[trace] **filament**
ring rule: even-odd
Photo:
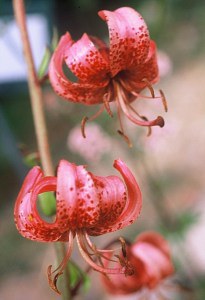
[[[154,90],[151,83],[150,83],[145,77],[142,81],[146,83],[147,87],[149,90],[152,96],[152,98],[155,98],[155,95]]]
[[[106,110],[110,116],[110,117],[114,117],[113,116],[110,106],[108,95],[108,93],[106,93],[103,98],[103,100],[104,106]]]
[[[102,265],[98,265],[92,258],[90,254],[88,252],[84,241],[83,240],[83,236],[84,236],[83,232],[80,231],[76,233],[76,235],[77,243],[81,254],[83,257],[91,267],[95,270],[104,274],[124,274],[126,270],[127,269],[123,267],[121,268],[107,268]]]
[[[162,90],[159,90],[161,97],[165,112],[169,111],[168,110],[168,106],[166,98]]]
[[[47,273],[48,281],[50,286],[56,293],[61,294],[57,287],[57,281],[59,276],[63,274],[63,270],[64,270],[69,259],[71,255],[73,247],[73,235],[71,231],[69,233],[69,239],[67,251],[65,256],[59,266],[53,271],[52,270],[52,265],[49,265],[47,269]],[[54,275],[52,274],[57,273]],[[53,280],[52,278],[53,276]]]
[[[128,136],[126,134],[125,136],[123,125],[121,118],[121,110],[120,105],[118,101],[118,98],[116,98],[117,107],[118,117],[120,125],[120,128],[121,130],[116,131],[123,137],[125,141],[131,149],[132,145],[132,144]]]
[[[138,116],[143,120],[146,121],[148,121],[147,117],[145,116],[140,115],[129,102],[126,102],[127,106]],[[150,126],[147,126],[148,130],[147,136],[150,136],[152,132],[152,130]]]
[[[82,121],[81,122],[81,132],[83,137],[86,138],[85,130],[85,126],[87,121],[92,121],[98,117],[100,115],[101,115],[104,110],[104,106],[101,106],[99,110],[92,116],[88,118],[87,116],[83,117]]]
[[[163,127],[164,125],[164,119],[160,116],[159,116],[155,119],[151,121],[144,121],[144,122],[137,119],[130,114],[127,108],[127,106],[124,100],[125,95],[123,98],[124,93],[123,92],[123,91],[118,84],[115,84],[116,88],[117,99],[118,99],[120,106],[122,110],[128,118],[129,119],[134,123],[138,125],[145,126],[158,126]]]

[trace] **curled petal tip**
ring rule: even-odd
[[[114,168],[117,168],[117,166],[122,165],[124,165],[124,162],[119,158],[117,159],[115,159],[113,165]]]

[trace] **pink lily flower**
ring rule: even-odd
[[[87,105],[102,104],[98,112],[93,116],[89,118],[85,117],[82,122],[82,128],[83,136],[85,137],[84,127],[87,120],[92,120],[101,114],[105,108],[111,117],[110,102],[115,101],[117,105],[117,109],[120,122],[120,129],[118,132],[129,142],[129,140],[124,133],[123,125],[121,119],[121,111],[135,124],[148,127],[157,125],[163,128],[165,120],[159,115],[155,120],[149,121],[146,117],[139,114],[131,104],[135,99],[142,98],[146,99],[161,98],[166,111],[167,109],[165,97],[160,89],[160,96],[156,97],[153,90],[152,85],[158,81],[159,77],[156,54],[156,46],[154,41],[150,39],[148,28],[144,20],[138,12],[131,8],[127,7],[123,7],[113,11],[102,10],[98,14],[107,23],[109,31],[110,43],[109,47],[101,40],[95,37],[88,36],[86,33],[76,42],[72,40],[71,36],[68,32],[61,37],[59,44],[52,57],[49,68],[49,75],[51,84],[55,92],[65,99]],[[71,82],[62,69],[65,63],[69,69],[77,78],[77,82]],[[151,97],[142,95],[140,92],[146,88],[150,89]]]
[[[57,269],[51,272],[51,265],[48,269],[48,277],[50,286],[57,292],[60,293],[56,286],[56,282],[58,277],[63,271],[70,257],[73,246],[73,239],[76,237],[79,249],[83,257],[90,266],[97,271],[110,274],[121,273],[128,275],[132,272],[128,264],[117,265],[117,268],[107,268],[96,263],[96,257],[98,258],[105,253],[114,251],[112,250],[100,250],[90,241],[89,236],[96,236],[115,231],[131,224],[138,216],[141,210],[142,202],[141,193],[137,183],[133,175],[124,162],[118,159],[114,163],[114,167],[119,171],[123,178],[125,183],[116,176],[110,176],[106,177],[96,176],[86,170],[85,166],[78,166],[65,160],[61,160],[58,167],[57,176],[45,176],[39,166],[32,168],[25,179],[16,201],[14,212],[15,222],[18,230],[23,237],[33,240],[43,242],[68,242],[68,246],[66,255],[64,259]],[[56,216],[51,224],[42,219],[37,209],[37,201],[38,195],[47,191],[52,191],[56,193]]]
[[[174,272],[174,268],[171,259],[169,247],[167,241],[159,234],[155,232],[146,232],[139,235],[135,242],[127,247],[127,257],[135,270],[135,274],[130,277],[124,277],[119,274],[112,276],[103,276],[102,280],[107,290],[110,294],[129,294],[141,291],[141,290],[146,289],[149,291],[155,291],[159,285]],[[107,261],[106,265],[110,264]],[[161,297],[156,297],[157,300]],[[148,298],[142,298],[143,299],[150,299]]]

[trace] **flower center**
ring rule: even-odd
[[[82,119],[81,126],[82,136],[86,139],[85,129],[85,125],[88,120],[91,121],[97,118],[105,109],[111,118],[113,115],[110,106],[110,102],[115,101],[117,106],[117,112],[120,126],[120,130],[117,131],[124,139],[131,148],[132,144],[128,137],[125,133],[121,115],[122,111],[130,121],[135,124],[140,126],[144,126],[148,128],[148,137],[151,133],[151,126],[157,126],[164,127],[164,119],[160,116],[153,120],[149,121],[147,117],[138,113],[138,111],[129,103],[140,98],[145,99],[161,99],[165,112],[168,110],[167,103],[165,96],[162,90],[159,90],[160,95],[156,97],[152,85],[146,78],[142,80],[143,87],[141,90],[147,87],[149,89],[151,96],[146,96],[139,93],[134,90],[130,86],[126,81],[121,79],[120,73],[112,79],[109,86],[108,91],[104,95],[102,100],[103,104],[97,112],[91,117],[85,117]]]

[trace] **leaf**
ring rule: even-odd
[[[56,212],[56,200],[53,192],[46,192],[42,194],[39,194],[39,204],[42,211],[44,215],[50,217],[48,216],[53,216]]]
[[[80,282],[80,286],[82,286],[84,290],[84,291],[88,291],[88,290],[90,287],[90,279],[86,272],[82,271],[74,262],[70,261],[69,260],[68,268],[69,266],[70,278],[70,282],[71,288],[75,288],[78,283]]]
[[[53,34],[51,42],[51,45],[46,47],[42,60],[38,71],[38,78],[41,79],[44,77],[47,71],[48,67],[52,54],[55,50],[57,46],[59,38],[58,36],[58,32],[55,26],[53,29]]]
[[[43,78],[44,74],[45,75],[48,68],[49,63],[51,56],[51,52],[47,46],[46,48],[41,62],[38,72],[38,77],[39,79]]]
[[[53,30],[53,34],[51,44],[51,51],[54,52],[58,44],[59,38],[58,31],[56,27],[54,27]]]
[[[40,160],[39,158],[39,154],[36,152],[32,152],[34,153],[29,153],[29,154],[23,157],[23,160],[26,166],[31,167],[33,167],[39,164]]]

